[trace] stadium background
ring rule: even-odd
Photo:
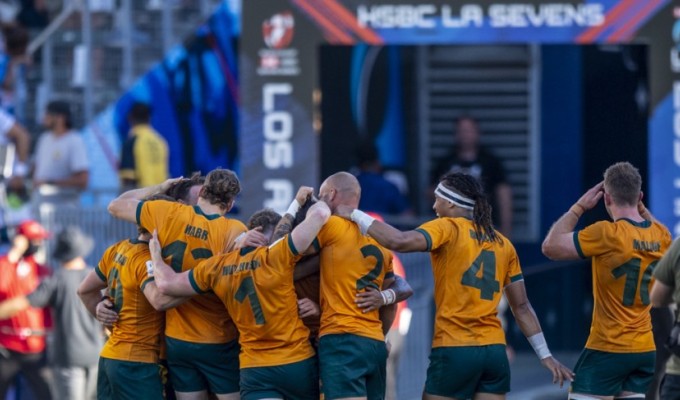
[[[139,2],[121,1],[115,18],[107,18],[109,11],[76,1],[64,8],[47,31],[30,45],[43,67],[35,89],[29,92],[25,119],[35,127],[41,105],[53,97],[73,99],[93,163],[90,185],[78,213],[42,213],[41,220],[50,228],[75,222],[97,237],[97,249],[89,261],[93,264],[106,246],[133,232],[133,228],[110,219],[104,207],[118,191],[117,158],[128,128],[124,116],[134,100],[150,101],[154,109],[152,125],[167,138],[171,150],[170,171],[175,176],[222,166],[239,172],[245,189],[237,204],[241,220],[263,205],[284,210],[299,184],[316,184],[331,172],[353,167],[356,142],[373,137],[380,150],[383,164],[406,175],[409,183],[409,198],[420,214],[417,218],[391,220],[407,228],[428,218],[430,205],[425,196],[430,165],[446,153],[455,117],[466,112],[479,118],[485,141],[502,159],[509,173],[515,202],[513,236],[525,272],[528,291],[553,350],[572,358],[585,342],[591,314],[590,271],[587,263],[550,263],[540,254],[540,243],[551,223],[614,161],[629,160],[642,170],[645,192],[651,211],[677,235],[680,220],[677,143],[680,133],[680,26],[680,8],[670,0],[632,1],[628,0],[566,1],[555,3],[575,13],[560,20],[547,18],[551,11],[536,1],[480,1],[452,5],[445,1],[271,0],[252,2],[227,1],[167,2],[143,20]],[[399,398],[419,398],[424,380],[432,326],[432,281],[427,254],[401,255],[410,282],[416,293],[409,303],[414,315],[400,373]],[[533,357],[525,357],[528,345],[512,322],[507,337],[519,353],[513,380],[515,396],[540,392],[549,379]],[[288,24],[282,37],[273,37],[271,29],[275,16]],[[606,216],[602,207],[582,220],[583,224]],[[515,19],[498,19],[514,12]]]

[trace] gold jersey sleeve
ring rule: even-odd
[[[298,316],[297,301],[293,284],[293,272],[295,264],[300,258],[289,236],[286,236],[268,247],[238,250],[206,260],[190,272],[189,279],[195,290],[201,292],[212,290],[223,302],[237,327],[240,334],[239,341],[241,346],[240,361],[241,368],[275,366],[301,361],[314,356],[314,351],[309,341],[309,331]]]
[[[112,333],[101,351],[102,357],[124,361],[154,363],[158,361],[160,345],[160,339],[163,329],[163,313],[156,311],[148,301],[143,292],[145,286],[154,279],[147,276],[146,262],[151,259],[147,243],[135,240],[126,240],[115,244],[106,250],[96,269],[97,274],[106,281],[110,297],[113,299],[114,307],[118,314],[118,320],[114,323]]]
[[[246,227],[240,221],[217,215],[205,215],[198,206],[192,206],[159,200],[140,203],[137,211],[138,223],[151,232],[156,228],[162,248],[162,254],[166,262],[178,273],[192,269],[203,260],[227,251],[237,236],[246,231]],[[220,300],[212,292],[201,296],[195,296],[181,305],[166,312],[166,336],[194,343],[224,343],[236,339],[238,333]]]
[[[384,340],[383,332],[378,310],[365,313],[355,304],[355,295],[369,287],[381,290],[385,278],[393,277],[392,264],[392,254],[370,237],[362,235],[358,226],[354,223],[332,215],[317,236],[317,242],[320,247],[320,268],[321,272],[320,297],[322,314],[320,330],[320,335],[347,333],[379,340]]]
[[[416,230],[425,237],[431,257],[433,271],[436,312],[434,333],[432,347],[477,346],[495,344],[505,344],[505,336],[497,315],[497,308],[504,287],[523,279],[521,269],[515,249],[508,239],[501,236],[501,243],[479,235],[475,230],[473,222],[465,218],[439,218],[421,225]]]
[[[653,280],[652,274],[657,263],[671,243],[670,233],[665,227],[657,222],[644,221],[640,223],[627,219],[620,219],[614,222],[602,221],[591,225],[580,231],[574,232],[574,244],[581,258],[592,258],[592,269],[594,300],[594,307],[591,328],[586,348],[596,350],[621,353],[654,351],[655,347],[651,327],[649,291]]]

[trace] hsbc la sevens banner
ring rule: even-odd
[[[340,45],[433,44],[567,43],[576,44],[609,43],[644,43],[649,45],[651,107],[649,143],[651,207],[660,220],[680,234],[680,43],[680,6],[674,7],[671,0],[605,0],[545,2],[529,1],[455,2],[451,1],[283,0],[244,1],[240,65],[242,135],[241,147],[242,173],[246,182],[244,196],[250,203],[242,205],[246,214],[266,205],[284,211],[299,184],[316,185],[319,179],[318,144],[318,50],[322,44]]]

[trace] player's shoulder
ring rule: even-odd
[[[220,223],[227,227],[231,229],[234,229],[247,230],[247,228],[245,224],[241,221],[235,218],[224,216],[225,217],[221,218]]]
[[[359,226],[352,221],[343,218],[336,215],[331,215],[327,221],[322,228],[322,231],[327,231],[329,230],[346,232],[345,231],[353,230],[360,231]]]

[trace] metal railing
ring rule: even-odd
[[[96,6],[95,2],[83,0],[66,0],[62,8],[45,29],[32,39],[27,48],[27,53],[40,64],[30,83],[28,104],[25,122],[29,129],[39,127],[39,117],[48,101],[54,99],[65,100],[72,104],[74,127],[79,128],[92,121],[95,115],[117,100],[120,95],[133,84],[136,78],[144,73],[212,13],[220,0],[202,0],[194,2],[164,1],[144,1],[122,0],[118,2],[111,2],[110,7]]]

